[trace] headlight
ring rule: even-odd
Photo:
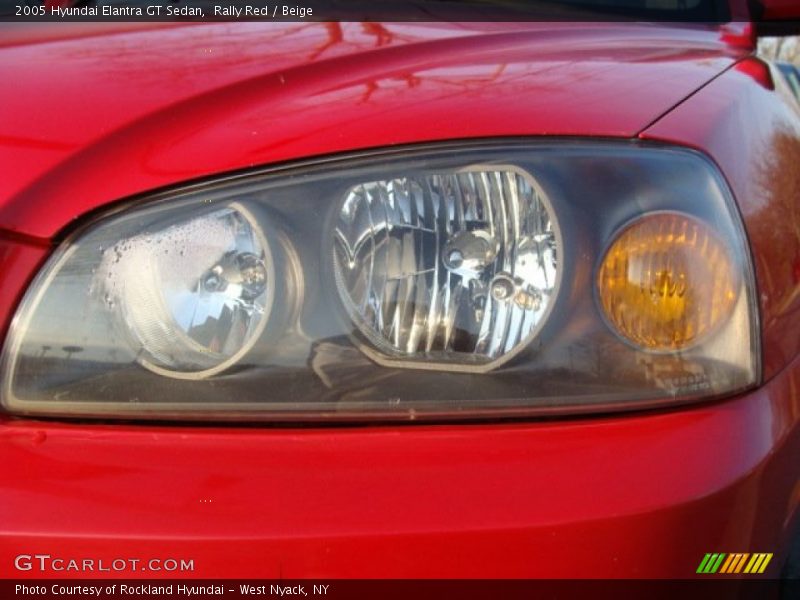
[[[162,194],[141,205],[132,203],[70,235],[38,276],[20,307],[2,355],[2,404],[19,414],[273,420],[511,416],[642,407],[692,401],[744,390],[758,382],[759,357],[752,273],[742,227],[724,183],[711,163],[693,151],[634,144],[502,141],[385,152],[250,174]]]
[[[264,328],[274,296],[275,278],[270,250],[256,222],[243,209],[227,208],[149,233],[133,236],[106,248],[92,282],[92,289],[103,298],[105,308],[119,317],[121,330],[131,336],[133,344],[141,349],[139,360],[141,365],[160,374],[187,378],[209,376],[235,364],[256,341]]]
[[[436,368],[441,365],[482,370],[494,367],[526,346],[550,310],[558,278],[558,230],[548,203],[529,174],[513,168],[485,168],[361,183],[346,191],[334,225],[334,270],[339,291],[353,321],[385,358],[406,359],[417,368]],[[380,363],[382,355],[374,352],[370,354]]]

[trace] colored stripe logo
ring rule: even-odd
[[[702,560],[695,573],[702,574],[762,574],[773,557],[773,553],[707,553]]]

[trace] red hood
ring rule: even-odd
[[[394,24],[323,23],[255,24],[214,23],[164,27],[100,29],[84,25],[70,36],[53,39],[52,30],[14,30],[0,53],[0,71],[6,84],[0,90],[4,118],[0,124],[0,228],[47,239],[80,214],[119,198],[191,179],[262,164],[363,148],[447,139],[506,136],[551,135],[632,137],[733,63],[745,51],[724,43],[720,32],[712,29],[610,24]]]

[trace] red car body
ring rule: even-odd
[[[763,378],[755,392],[677,409],[519,422],[426,425],[288,428],[66,422],[0,417],[0,577],[439,577],[690,577],[706,552],[775,552],[764,577],[778,576],[800,516],[800,146],[800,108],[768,65],[752,57],[753,43],[747,25],[483,24],[290,23],[278,25],[217,23],[176,26],[60,26],[56,29],[8,30],[0,49],[0,71],[8,85],[0,86],[0,282],[0,338],[5,334],[25,289],[71,223],[123,198],[240,169],[355,150],[453,139],[554,136],[653,140],[697,149],[717,163],[736,198],[749,239],[758,282]],[[193,559],[194,571],[60,569],[34,561],[29,571],[17,557],[38,555],[103,561],[151,556]]]

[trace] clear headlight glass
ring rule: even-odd
[[[71,233],[35,279],[19,308],[0,359],[2,406],[15,414],[125,418],[294,421],[502,417],[639,408],[688,402],[739,392],[758,383],[759,355],[753,277],[742,225],[725,184],[710,161],[693,151],[642,144],[506,140],[378,152],[251,173],[161,194],[146,202],[127,204]]]
[[[387,356],[411,360],[420,368],[436,368],[442,363],[486,370],[508,359],[529,342],[551,307],[558,278],[558,230],[546,199],[528,174],[512,168],[500,170],[476,168],[455,173],[367,182],[347,190],[334,226],[334,266],[337,284],[345,306],[362,333]]]

